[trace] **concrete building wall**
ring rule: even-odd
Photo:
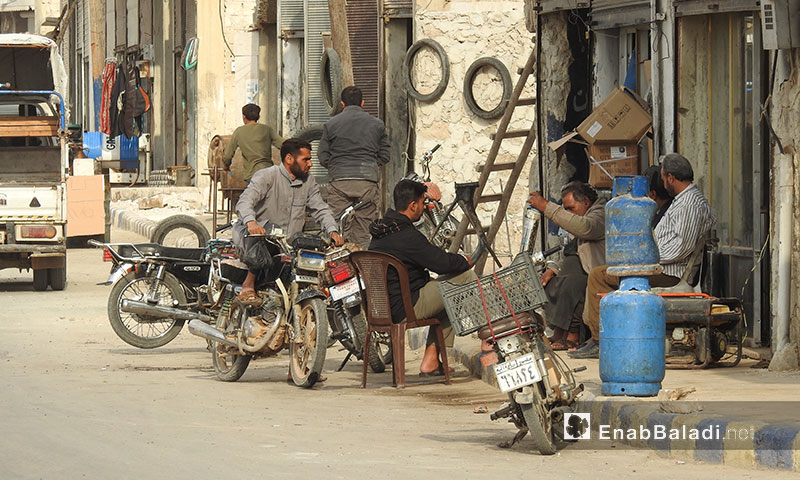
[[[476,165],[484,163],[492,143],[490,135],[496,131],[499,120],[484,120],[471,113],[465,102],[463,84],[467,69],[478,58],[489,56],[501,60],[511,73],[512,85],[518,78],[517,69],[523,67],[533,46],[532,34],[526,30],[522,2],[497,2],[461,0],[453,1],[433,0],[427,5],[418,2],[415,20],[415,40],[430,38],[440,43],[449,57],[450,77],[444,94],[433,102],[414,102],[413,108],[416,157],[439,143],[443,146],[434,154],[431,177],[442,189],[444,201],[449,203],[454,194],[453,182],[477,181]],[[423,49],[418,55],[412,71],[417,89],[422,93],[431,92],[441,77],[441,66],[429,49]],[[508,224],[511,241],[511,251],[518,249],[522,220],[521,215],[528,190],[528,169],[524,168],[508,210]],[[478,104],[490,110],[501,98],[502,84],[492,70],[486,69],[478,74],[473,90]],[[535,107],[518,107],[509,129],[528,129],[535,120]],[[503,142],[497,162],[514,162],[521,148],[524,139],[510,139]],[[501,193],[507,173],[500,172],[491,174],[485,193]],[[497,203],[480,205],[478,209],[483,225],[491,223]],[[502,226],[495,241],[498,252],[509,252],[506,229]],[[535,89],[532,76],[523,97],[534,97]],[[537,164],[535,150],[528,158],[529,164]]]
[[[772,140],[773,161],[771,203],[771,225],[772,299],[773,351],[775,356],[769,368],[780,370],[800,368],[798,357],[798,341],[800,337],[800,300],[796,293],[800,287],[800,212],[798,208],[800,201],[799,159],[800,147],[797,143],[797,133],[800,129],[800,67],[800,49],[779,52],[777,77],[775,81],[772,103],[772,124],[783,147],[783,153],[779,150],[776,140]],[[781,328],[788,320],[788,329]]]
[[[199,42],[197,72],[197,118],[196,122],[197,164],[200,171],[207,167],[208,146],[215,135],[230,135],[241,123],[241,107],[248,102],[258,102],[258,93],[265,81],[275,81],[268,79],[259,79],[258,62],[259,32],[253,26],[257,0],[226,0],[223,5],[222,22],[216,12],[219,7],[217,0],[197,0],[197,25]],[[208,177],[197,175],[197,186],[203,189],[208,188]],[[262,122],[268,122],[274,126],[274,119],[266,119],[266,106],[262,105]]]
[[[43,35],[52,31],[52,27],[43,27],[42,24],[47,17],[58,17],[60,13],[60,0],[36,0],[34,8],[34,28],[33,33]]]

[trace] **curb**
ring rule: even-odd
[[[656,425],[663,425],[666,429],[720,431],[724,436],[727,431],[747,431],[747,438],[695,439],[642,439],[632,440],[622,439],[614,441],[636,447],[653,449],[658,455],[682,461],[694,461],[754,469],[771,469],[800,472],[800,424],[770,424],[710,414],[679,414],[662,412],[659,403],[642,401],[629,397],[601,397],[585,391],[577,403],[577,411],[590,413],[593,420],[593,432],[597,434],[597,424],[608,425],[613,429],[652,429]],[[476,339],[457,337],[450,357],[465,366],[473,376],[492,386],[497,387],[492,367],[483,366],[480,361],[482,353]],[[416,349],[424,345],[428,329],[415,329],[407,332],[407,343],[409,348]]]
[[[136,233],[148,239],[150,239],[157,224],[157,222],[141,217],[129,211],[118,209],[119,208],[110,207],[110,212],[112,225],[122,229]]]

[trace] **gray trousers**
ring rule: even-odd
[[[369,226],[372,221],[378,218],[379,214],[378,206],[379,196],[378,183],[366,180],[335,180],[329,183],[327,202],[331,208],[333,214],[336,218],[348,207],[356,203],[367,200],[372,202],[365,207],[357,211],[352,215],[343,232],[339,232],[347,242],[356,243],[364,249],[368,248],[371,238],[369,231]]]
[[[428,282],[419,292],[419,297],[414,306],[414,313],[417,318],[430,318],[434,317],[439,319],[443,329],[446,347],[452,347],[454,342],[454,332],[450,324],[439,289],[440,280],[435,279]],[[477,279],[476,273],[470,269],[451,278],[447,278],[446,281],[456,284],[464,284]],[[427,345],[435,344],[435,332],[430,328],[427,340]]]

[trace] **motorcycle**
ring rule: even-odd
[[[325,270],[322,276],[322,286],[329,293],[328,312],[331,340],[338,341],[348,352],[337,371],[341,371],[352,356],[363,361],[364,341],[367,329],[366,318],[363,311],[362,302],[356,271],[349,258],[351,253],[361,249],[358,245],[347,243],[342,246],[332,248],[325,253]],[[367,362],[374,373],[384,373],[387,363],[391,363],[391,342],[387,335],[375,334],[371,339],[370,354]],[[371,202],[363,201],[346,208],[337,219],[339,231],[344,232],[346,223],[356,211],[367,206]]]
[[[213,324],[219,312],[229,308],[234,295],[231,283],[221,272],[225,264],[235,261],[234,248],[230,241],[214,239],[209,241],[204,248],[185,248],[167,247],[159,244],[101,243],[90,239],[89,245],[103,248],[103,260],[113,263],[109,279],[99,285],[113,285],[109,296],[107,310],[110,323],[116,334],[126,343],[139,348],[147,349],[160,347],[169,343],[179,334],[185,321],[194,319]]]
[[[459,221],[451,215],[447,214],[447,208],[443,205],[440,194],[426,200],[426,208],[422,216],[414,225],[434,245],[445,250],[449,249],[457,233]],[[403,178],[421,183],[431,183],[430,166],[434,153],[442,146],[437,143],[432,149],[423,153],[420,163],[422,168],[422,176],[412,171]],[[469,250],[469,246],[463,245],[464,250]],[[438,187],[434,183],[435,189],[438,193]]]
[[[328,336],[328,325],[325,301],[326,296],[319,288],[319,274],[325,269],[324,256],[324,241],[316,236],[298,233],[288,242],[281,228],[270,224],[265,234],[254,236],[263,238],[272,257],[271,266],[262,272],[255,285],[261,301],[256,305],[249,305],[235,297],[227,314],[219,314],[213,327],[199,318],[189,321],[189,332],[211,341],[212,362],[218,378],[223,381],[235,381],[242,377],[252,358],[274,356],[288,346],[290,357],[290,371],[293,382],[299,386],[309,388],[319,379],[325,359]],[[247,273],[247,269],[240,269],[236,281],[241,282]]]
[[[554,248],[533,254],[522,252],[505,268],[492,275],[484,276],[474,284],[460,286],[444,283],[442,287],[443,299],[456,334],[462,336],[476,331],[479,338],[491,345],[498,359],[494,371],[500,391],[508,394],[509,401],[490,416],[492,421],[507,417],[519,430],[513,440],[505,446],[510,446],[530,433],[535,447],[542,455],[552,455],[567,444],[563,434],[565,414],[572,412],[575,401],[583,390],[583,385],[577,385],[573,373],[584,370],[584,366],[571,371],[559,356],[551,349],[545,333],[545,325],[541,316],[533,310],[547,302],[535,267],[544,264],[546,257],[558,251],[561,247]]]

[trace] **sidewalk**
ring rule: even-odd
[[[697,390],[678,403],[693,413],[683,414],[665,412],[657,398],[612,397],[602,396],[598,360],[574,360],[563,354],[561,356],[571,368],[586,366],[587,370],[575,374],[577,383],[583,383],[585,391],[577,406],[577,411],[592,413],[593,424],[608,424],[612,428],[633,429],[667,423],[672,428],[702,429],[711,426],[724,432],[728,429],[746,429],[753,432],[753,438],[715,440],[621,440],[632,446],[655,449],[658,454],[674,458],[678,461],[698,461],[750,468],[765,468],[800,471],[800,372],[770,372],[765,369],[750,368],[757,361],[744,358],[738,367],[700,370],[667,370],[662,386],[664,390],[692,387]],[[496,387],[495,379],[492,367],[484,367],[480,361],[481,353],[478,338],[457,337],[450,358],[466,367],[472,375]],[[413,349],[423,347],[426,336],[425,328],[409,331],[408,346]]]

